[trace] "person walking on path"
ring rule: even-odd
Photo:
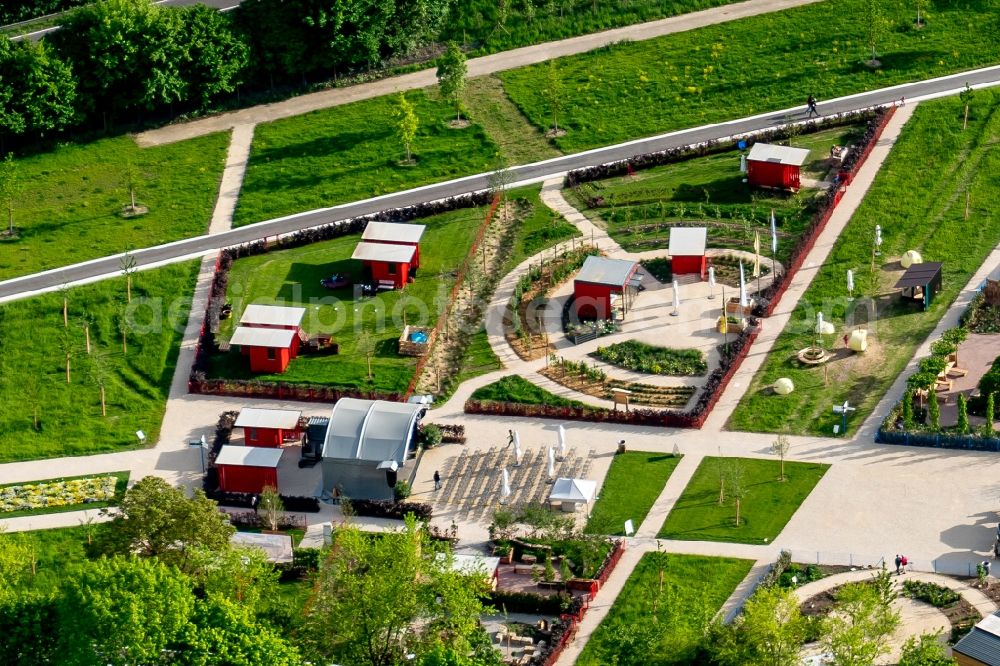
[[[508,440],[507,444],[505,448],[509,448],[514,442],[514,432],[511,428],[508,432]]]
[[[905,574],[905,570],[908,563],[907,557],[903,554],[900,558],[900,569],[899,574]]]
[[[434,487],[435,492],[441,488],[441,477],[439,471],[436,469],[433,475]]]
[[[900,555],[896,554],[894,562],[895,564],[895,571],[898,576],[901,572],[901,567],[902,559]]]
[[[807,118],[812,118],[814,113],[818,118],[820,115],[817,109],[817,99],[813,94],[809,94],[807,101]]]

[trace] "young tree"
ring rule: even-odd
[[[967,405],[967,401],[963,393],[959,393],[956,400],[957,414],[957,430],[960,435],[967,435],[969,432],[969,425]]]
[[[737,640],[746,651],[740,662],[749,666],[796,666],[800,663],[799,654],[805,635],[806,626],[793,591],[776,586],[759,588],[745,604],[742,612],[733,625]]]
[[[131,289],[133,276],[137,270],[137,265],[135,257],[127,249],[120,259],[120,267],[122,274],[126,279],[127,295],[127,303],[131,304]],[[134,207],[134,195],[132,206]]]
[[[771,448],[771,452],[779,457],[780,463],[780,472],[779,481],[786,481],[785,469],[784,466],[785,458],[789,451],[791,446],[789,438],[785,435],[779,435],[772,444]]]
[[[414,161],[412,157],[412,146],[415,139],[419,123],[412,104],[408,101],[403,93],[398,94],[396,108],[394,112],[394,116],[396,120],[396,135],[405,150],[406,155],[405,162],[411,165]]]
[[[65,375],[67,384],[71,384],[71,361],[75,348],[72,337],[68,329],[63,329],[59,342],[60,346],[60,350],[65,361]]]
[[[506,202],[509,188],[514,181],[514,175],[510,169],[509,159],[501,152],[497,154],[493,169],[488,176],[488,185],[490,192],[499,197],[501,201]]]
[[[14,209],[23,188],[17,166],[12,154],[8,153],[5,158],[0,164],[0,201],[6,209],[7,217],[7,235],[11,237],[15,236],[14,217]]]
[[[969,114],[970,105],[974,98],[975,92],[967,82],[965,89],[959,95],[964,106],[963,121],[963,130],[967,129],[968,118]]]
[[[884,36],[887,28],[888,21],[882,4],[883,0],[866,0],[864,8],[865,41],[871,52],[871,58],[867,64],[874,69],[882,64],[877,58],[877,46]]]
[[[58,601],[58,631],[62,656],[61,663],[71,665],[104,664],[117,665],[163,663],[165,649],[173,646],[187,626],[195,603],[190,581],[179,571],[158,561],[126,557],[113,557],[89,562],[73,575],[66,577],[64,596]]]
[[[438,62],[437,75],[441,96],[453,106],[456,112],[456,120],[461,120],[461,96],[466,86],[467,67],[466,58],[460,47],[454,42],[448,42],[446,50]]]
[[[559,116],[565,105],[565,93],[560,72],[555,60],[550,60],[547,66],[545,81],[545,85],[542,92],[545,101],[549,108],[552,120],[552,133],[556,135],[559,131],[558,119],[559,121]]]
[[[128,193],[130,203],[126,207],[126,211],[133,214],[137,212],[136,195],[136,190],[141,186],[141,173],[137,166],[129,159],[122,168],[121,177],[121,186]]]
[[[928,427],[934,432],[938,432],[940,429],[940,409],[936,395],[932,391],[928,399]]]
[[[102,354],[98,353],[88,357],[90,361],[88,369],[89,378],[95,386],[99,389],[102,417],[107,417],[106,402],[106,386],[108,375],[106,360]]]
[[[741,502],[748,492],[745,483],[745,467],[742,461],[736,458],[727,460],[726,471],[726,478],[729,495],[733,498],[735,507],[735,526],[740,527],[741,511]]]
[[[373,380],[372,367],[372,360],[377,349],[377,343],[371,332],[363,331],[356,338],[356,351],[365,358],[367,365],[367,379],[369,382]]]
[[[281,522],[284,517],[284,506],[280,495],[276,487],[270,486],[266,486],[261,493],[257,509],[258,515],[268,530],[277,531]]]
[[[62,284],[59,288],[59,292],[62,298],[63,308],[62,306],[62,311],[64,323],[64,328],[68,328],[68,300],[70,289],[68,285]]]
[[[916,22],[915,24],[918,29],[924,27],[924,22],[922,18],[922,12],[925,8],[928,0],[914,0],[916,8]]]
[[[914,427],[913,402],[913,389],[908,389],[904,393],[902,401],[902,412],[903,428],[908,431],[911,431]]]
[[[877,658],[888,651],[888,639],[900,622],[899,614],[886,605],[873,585],[862,583],[847,583],[837,595],[836,611],[830,614],[824,622],[824,647],[832,656],[834,666],[871,666]]]
[[[127,356],[127,342],[128,334],[131,329],[131,322],[128,304],[124,302],[118,302],[116,309],[116,322],[121,335],[123,356]]]
[[[194,497],[188,498],[183,489],[172,487],[160,477],[144,477],[126,492],[114,514],[110,529],[103,531],[97,549],[105,553],[135,554],[141,557],[155,557],[168,564],[173,564],[187,571],[190,550],[196,547],[223,550],[229,547],[229,538],[235,530],[218,510],[217,504],[207,498],[201,490],[194,490]]]
[[[934,633],[928,633],[915,637],[909,637],[903,647],[898,666],[954,666],[955,662],[954,658],[946,655],[945,646]]]
[[[993,424],[995,412],[995,393],[991,392],[987,396],[985,410],[985,421],[982,427],[982,436],[989,438],[994,436],[994,428]]]

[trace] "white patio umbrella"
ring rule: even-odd
[[[752,277],[758,278],[761,276],[760,257],[760,239],[759,230],[755,230],[753,246],[754,252],[754,261],[752,273]]]
[[[875,252],[876,256],[880,256],[880,247],[882,243],[882,233],[881,226],[877,224],[875,228],[875,242],[876,250]]]
[[[748,305],[746,290],[744,268],[741,260],[739,263],[740,277],[740,299],[739,303],[741,308],[746,308]]]
[[[548,447],[548,476],[551,480],[555,478],[555,451],[553,447]]]
[[[679,284],[676,279],[672,281],[673,295],[673,310],[670,314],[674,316],[679,315],[680,300],[679,289]]]
[[[821,335],[823,333],[824,325],[824,321],[822,312],[818,312],[816,319],[816,326],[815,331],[817,335]]]
[[[852,269],[847,269],[847,288],[850,294],[853,298],[854,284],[854,277]]]
[[[708,280],[710,287],[710,293],[708,297],[710,299],[714,299],[714,290],[716,286],[716,282],[715,278],[714,267],[709,267],[708,272]]]
[[[560,424],[557,431],[558,436],[559,452],[560,457],[565,456],[566,450],[566,432],[564,426]]]
[[[502,477],[501,500],[502,501],[506,500],[511,494],[510,478],[508,470],[505,467],[502,472]]]
[[[515,463],[516,466],[520,466],[522,458],[522,450],[520,444],[519,436],[515,433],[514,445]]]

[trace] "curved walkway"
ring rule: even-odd
[[[468,77],[477,77],[589,51],[622,41],[643,41],[675,33],[814,3],[821,0],[749,0],[742,2],[595,33],[520,48],[468,60]],[[138,134],[135,141],[142,147],[161,145],[227,130],[240,125],[274,121],[314,111],[399,92],[436,85],[436,68],[428,68],[417,72],[370,82],[303,95],[272,104],[266,104],[148,131]]]

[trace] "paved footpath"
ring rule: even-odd
[[[610,30],[511,50],[467,60],[468,77],[478,77],[542,62],[552,59],[586,52],[621,41],[643,41],[675,33],[814,3],[821,0],[749,0],[742,2]],[[308,94],[271,104],[266,104],[148,131],[136,136],[137,143],[143,147],[167,144],[230,129],[237,126],[272,121],[389,94],[436,85],[436,68],[428,68],[417,72],[370,82]]]

